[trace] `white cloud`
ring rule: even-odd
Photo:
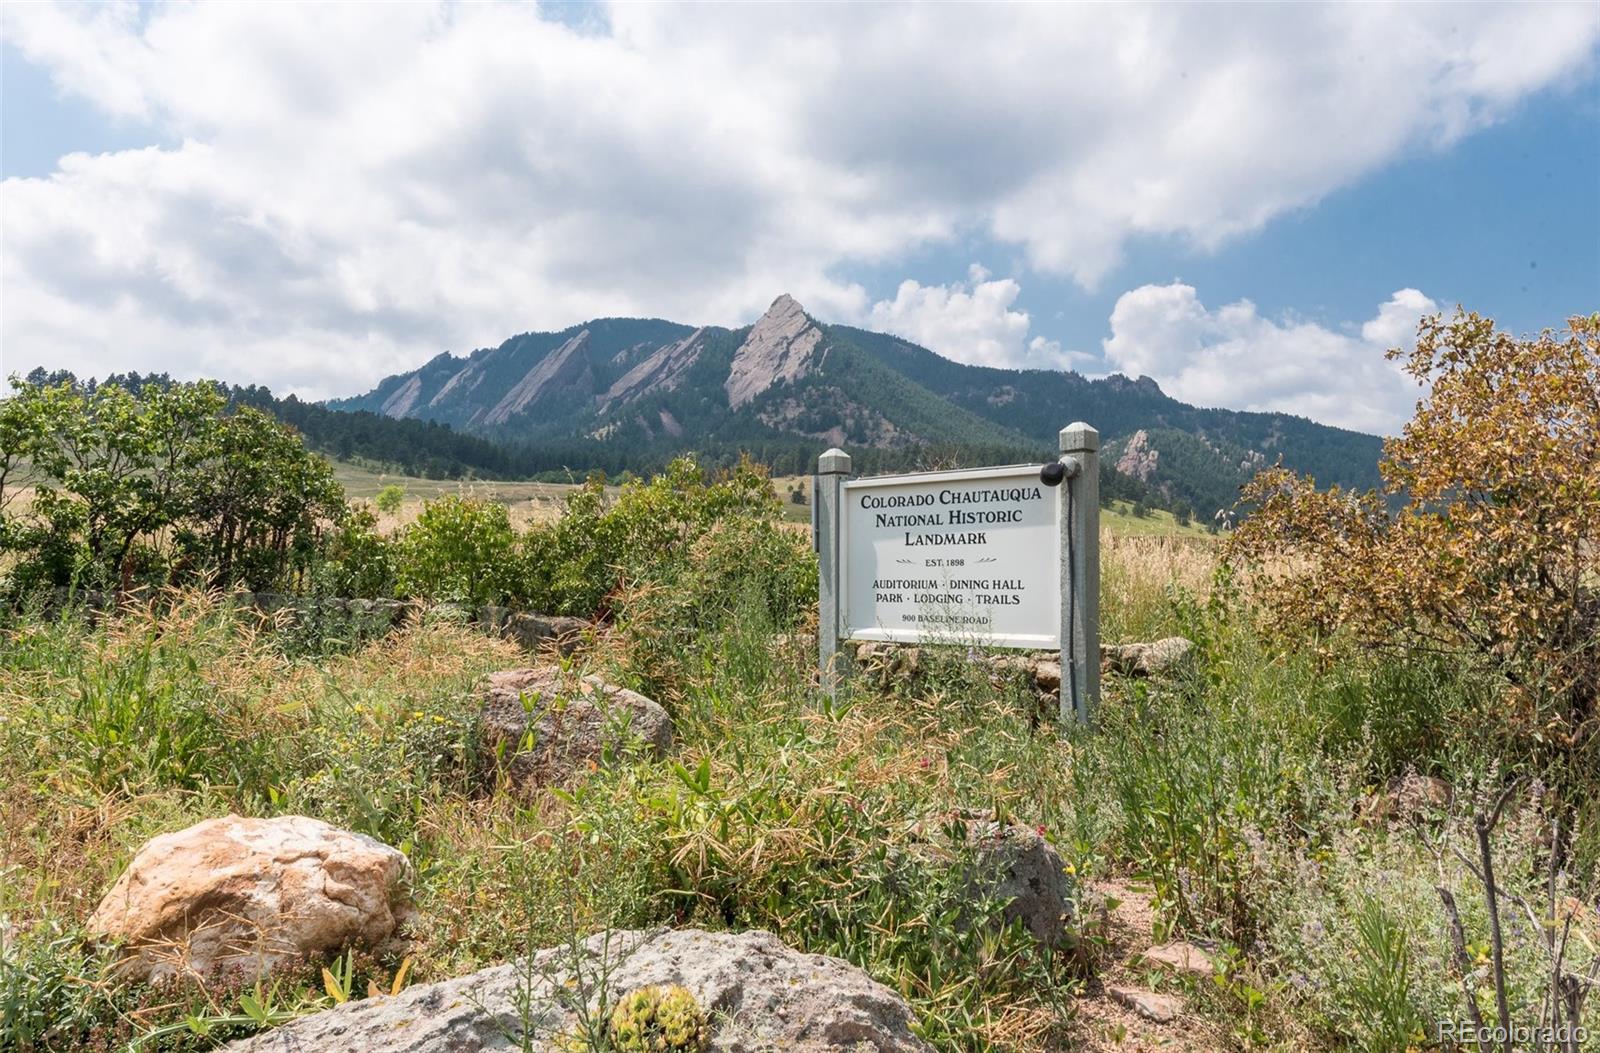
[[[1027,341],[1031,318],[1026,311],[1011,309],[1022,288],[1013,278],[992,279],[988,270],[975,262],[969,268],[969,282],[925,286],[910,278],[899,285],[894,299],[875,302],[864,322],[868,327],[904,338],[954,360],[979,365],[1014,368],[1029,364],[1046,365],[1050,362],[1027,363],[1025,353],[1031,350],[1037,355],[1048,352],[1043,338],[1035,338],[1033,348]],[[1059,356],[1059,343],[1052,350]]]
[[[894,299],[877,301],[860,320],[867,327],[902,337],[956,361],[990,367],[1071,369],[1096,360],[1091,356],[1063,350],[1059,342],[1037,335],[1030,337],[1031,318],[1027,311],[1012,308],[1022,289],[1014,278],[994,279],[986,268],[976,262],[969,266],[968,281],[928,286],[909,279],[900,283]]]
[[[1392,435],[1411,414],[1418,392],[1414,382],[1383,356],[1387,348],[1412,344],[1418,318],[1438,310],[1437,302],[1414,289],[1399,289],[1366,323],[1342,333],[1305,320],[1263,318],[1248,299],[1208,311],[1189,284],[1141,286],[1120,296],[1111,316],[1111,336],[1102,343],[1108,365],[1131,376],[1150,375],[1172,396],[1196,405],[1283,411],[1362,431]]]
[[[438,352],[495,343],[511,333],[613,313],[739,324],[786,290],[822,317],[861,317],[874,310],[865,289],[834,277],[841,266],[894,264],[918,247],[976,233],[1015,245],[1033,268],[1095,284],[1115,265],[1128,238],[1161,234],[1212,247],[1366,175],[1411,149],[1450,142],[1591,62],[1600,25],[1594,5],[1252,7],[615,5],[605,34],[542,20],[534,6],[464,5],[6,5],[7,43],[50,70],[57,85],[179,147],[66,158],[51,177],[0,184],[5,368],[42,362],[92,372],[153,367],[263,381],[315,395],[349,392]],[[1004,282],[985,278],[960,289],[902,288],[909,317],[940,316],[960,334],[952,303],[968,296],[972,339],[1016,361],[1060,354],[1048,341],[1015,333]]]

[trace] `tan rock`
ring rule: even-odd
[[[662,706],[638,693],[607,683],[597,676],[564,676],[556,665],[498,671],[485,678],[483,692],[484,746],[490,758],[500,754],[509,760],[508,771],[514,785],[540,786],[564,782],[636,744],[660,757],[672,748],[674,726]]]
[[[1453,801],[1453,789],[1449,783],[1441,778],[1413,773],[1389,779],[1386,789],[1400,812],[1419,812],[1429,810],[1444,810],[1449,808]]]
[[[1163,966],[1175,972],[1202,978],[1211,978],[1215,969],[1210,957],[1199,947],[1185,941],[1175,941],[1148,948],[1139,954],[1147,962]]]
[[[1193,643],[1184,637],[1170,637],[1152,642],[1101,646],[1102,667],[1104,671],[1139,677],[1148,677],[1176,671],[1191,658]]]
[[[988,655],[987,660],[993,670],[1002,675],[1019,675],[1034,676],[1035,659],[1028,655],[1006,653]]]
[[[922,671],[921,648],[880,641],[863,641],[855,645],[855,660],[861,674],[886,689],[898,682],[913,678]]]
[[[1184,1009],[1184,1003],[1176,996],[1127,987],[1111,986],[1106,989],[1113,999],[1142,1017],[1157,1023],[1169,1023],[1177,1019]]]
[[[1139,429],[1128,439],[1116,463],[1117,472],[1146,482],[1155,472],[1159,463],[1159,451],[1151,444],[1148,434],[1144,429]]]
[[[182,973],[207,979],[240,973],[250,980],[295,957],[339,952],[350,945],[379,946],[393,939],[410,910],[406,882],[410,867],[403,854],[373,839],[300,815],[261,820],[230,815],[154,838],[140,850],[88,920],[90,934],[124,945],[123,976],[146,981]]]
[[[1438,777],[1410,773],[1388,779],[1384,791],[1368,796],[1359,807],[1359,818],[1364,825],[1377,826],[1393,820],[1409,820],[1448,811],[1453,801],[1453,787],[1446,781]]]

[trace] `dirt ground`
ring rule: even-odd
[[[1116,878],[1090,883],[1091,902],[1107,904],[1107,964],[1077,1004],[1081,1029],[1087,1040],[1082,1048],[1092,1051],[1191,1053],[1210,1053],[1228,1048],[1207,1022],[1187,1009],[1167,1024],[1146,1019],[1114,998],[1109,991],[1114,987],[1151,990],[1150,977],[1155,970],[1138,960],[1138,953],[1152,946],[1154,914],[1147,891],[1131,880]],[[1167,994],[1177,993],[1180,985],[1170,982],[1161,989]]]

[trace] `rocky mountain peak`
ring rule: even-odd
[[[503,424],[516,414],[523,412],[540,400],[558,396],[589,399],[593,389],[592,368],[585,355],[591,332],[585,328],[547,355],[528,371],[482,418],[482,423],[489,425]]]
[[[789,294],[781,294],[772,304],[764,315],[755,323],[746,339],[735,354],[729,376],[724,384],[731,408],[737,408],[749,402],[779,382],[793,382],[813,372],[827,355],[825,346],[818,355],[823,336],[821,328],[808,317],[801,305]]]

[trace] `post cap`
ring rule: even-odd
[[[1099,448],[1099,433],[1094,427],[1084,422],[1073,422],[1059,432],[1059,448],[1061,453],[1066,454],[1096,452]]]
[[[851,467],[851,457],[844,451],[837,448],[831,448],[820,455],[818,461],[818,474],[849,474]]]

